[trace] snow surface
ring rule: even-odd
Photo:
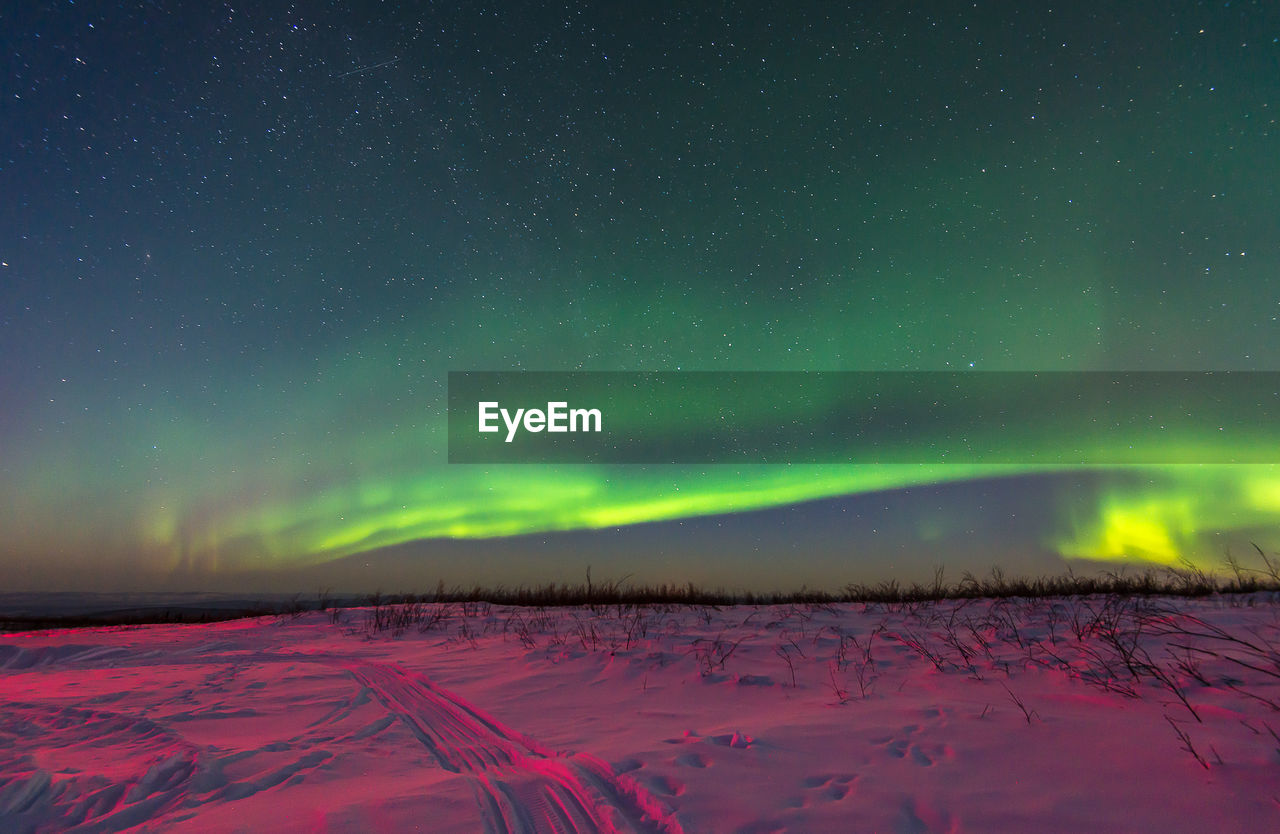
[[[1199,600],[1087,598],[874,605],[528,609],[469,604],[395,606],[267,618],[203,625],[78,629],[0,636],[0,831],[132,831],[721,832],[1280,831],[1280,602],[1274,594]]]

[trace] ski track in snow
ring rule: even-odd
[[[546,751],[538,743],[507,728],[458,697],[435,686],[427,679],[396,664],[360,663],[349,667],[351,674],[412,731],[441,767],[471,780],[488,834],[573,834],[577,832],[611,832],[642,834],[682,834],[680,827],[658,802],[630,780],[620,779],[606,763],[581,754],[563,757]]]
[[[617,774],[607,763],[582,753],[560,755],[502,724],[454,694],[397,664],[306,658],[307,662],[349,673],[360,690],[317,721],[301,736],[225,757],[200,749],[171,729],[141,716],[68,705],[10,702],[0,716],[0,829],[9,834],[31,834],[48,831],[109,832],[186,819],[204,803],[235,801],[286,782],[297,771],[314,769],[334,757],[319,745],[335,737],[316,735],[374,699],[387,711],[387,717],[346,737],[358,738],[377,733],[398,719],[424,746],[439,767],[469,781],[486,834],[614,834],[684,834],[668,808],[629,777]],[[73,646],[42,652],[20,653],[0,646],[0,660],[23,671],[70,660],[91,666],[100,660],[117,661],[125,652]],[[302,757],[274,765],[242,781],[228,781],[220,774],[223,765],[270,750],[296,750]],[[205,691],[219,691],[221,679],[239,670],[233,666],[205,679]],[[51,766],[47,750],[66,750]],[[165,721],[184,721],[188,713],[176,713]],[[189,717],[216,717],[207,711]]]

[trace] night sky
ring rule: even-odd
[[[1076,559],[1168,564],[1280,546],[1280,468],[1264,465],[1066,469],[1025,465],[473,466],[446,463],[445,378],[450,370],[1280,370],[1280,8],[1271,2],[857,4],[266,3],[5,3],[0,25],[0,583],[14,589],[383,587],[578,580],[589,563],[597,574],[740,587],[813,586],[992,566],[1055,571]]]

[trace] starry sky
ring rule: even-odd
[[[0,583],[14,589],[383,587],[580,580],[582,571],[735,587],[837,586],[946,568],[1056,571],[1068,564],[1176,564],[1280,545],[1280,467],[1256,465],[1066,467],[1024,464],[748,465],[459,465],[446,462],[445,380],[449,371],[1280,370],[1280,11],[1272,2],[832,3],[136,3],[6,3],[0,21]]]

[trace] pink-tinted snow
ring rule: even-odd
[[[890,607],[873,605],[525,609],[468,604],[381,609],[385,630],[372,630],[370,610],[224,623],[0,635],[0,831],[82,831],[767,832],[1280,831],[1280,604],[1273,595],[1197,600],[1095,598],[950,602]]]

